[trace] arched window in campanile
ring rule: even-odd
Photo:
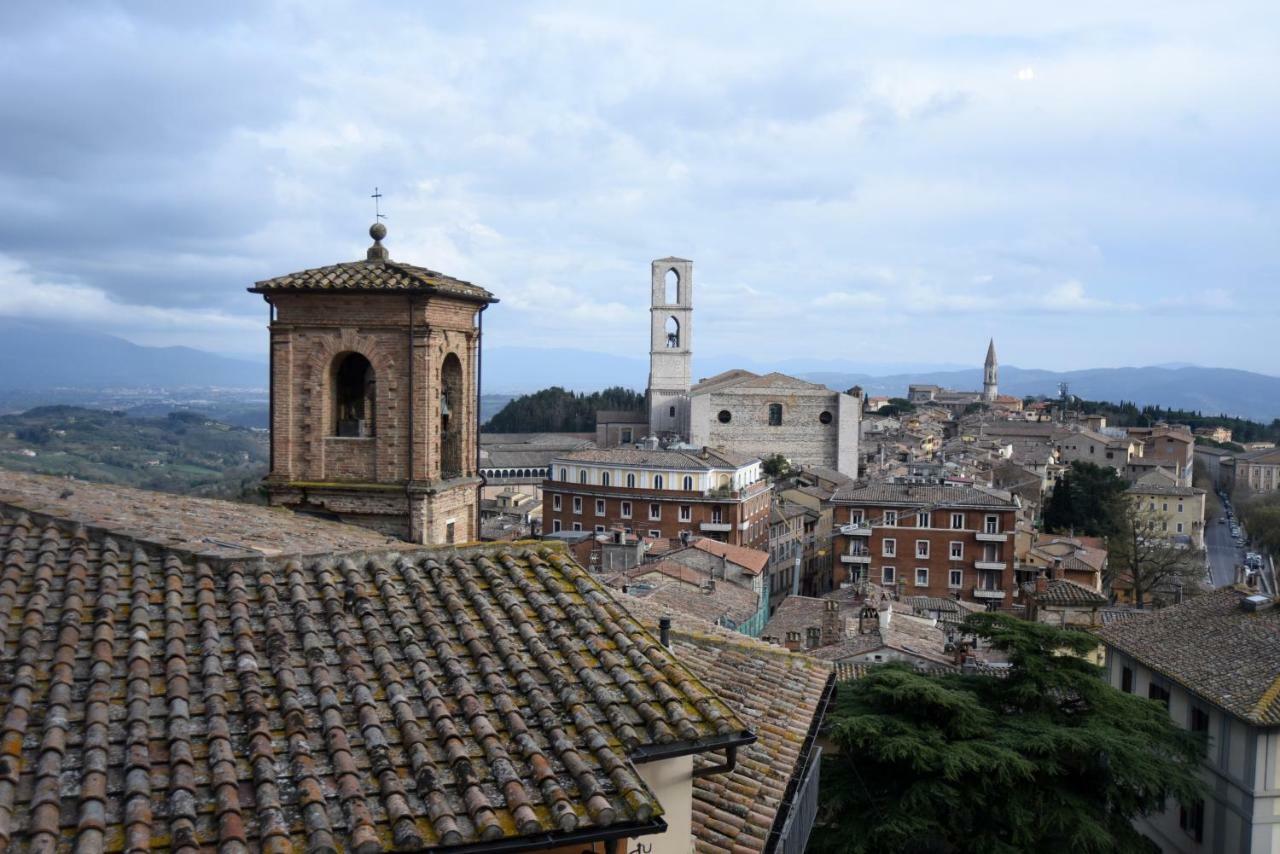
[[[367,358],[359,353],[349,352],[338,357],[334,363],[332,380],[334,416],[333,421],[333,434],[342,437],[368,437],[374,435],[375,421],[375,375],[373,367]]]
[[[444,359],[441,370],[440,429],[441,451],[441,473],[444,478],[460,477],[463,473],[462,449],[465,424],[463,419],[464,399],[462,366],[457,355],[450,353]]]

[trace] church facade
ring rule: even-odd
[[[250,291],[262,295],[271,307],[270,338],[270,469],[265,484],[272,505],[364,526],[414,542],[440,544],[478,540],[478,403],[481,314],[497,298],[481,287],[424,268],[391,260],[381,241],[387,230],[378,222],[369,231],[374,240],[365,260],[320,267],[258,282]]]

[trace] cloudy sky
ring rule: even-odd
[[[488,344],[578,348],[641,356],[647,347],[648,261],[671,254],[695,259],[695,342],[700,353],[838,359],[855,366],[888,362],[977,362],[993,334],[1003,363],[1054,369],[1188,361],[1280,373],[1275,337],[1280,305],[1280,23],[1273,2],[982,3],[792,2],[787,4],[309,3],[57,3],[0,5],[0,315],[67,319],[147,344],[181,343],[229,354],[263,354],[265,306],[243,290],[257,279],[364,255],[375,184],[384,192],[391,255],[486,285],[503,300],[485,316]]]

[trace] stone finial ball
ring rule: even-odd
[[[386,226],[380,222],[376,222],[370,227],[369,232],[370,236],[375,240],[381,240],[386,236],[387,232]]]

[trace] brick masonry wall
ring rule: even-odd
[[[631,528],[636,534],[647,535],[650,530],[658,530],[663,538],[678,539],[682,531],[723,540],[732,544],[765,550],[768,544],[768,519],[771,489],[743,500],[709,500],[702,494],[667,490],[659,491],[586,485],[547,480],[543,486],[543,532],[555,532],[555,521],[559,520],[562,531],[571,531],[575,522],[585,531],[594,531],[597,526]],[[715,508],[721,511],[721,524],[729,524],[730,531],[703,531],[702,523],[713,523]],[[649,519],[650,503],[660,504],[660,520]],[[582,499],[582,513],[573,513],[573,499],[576,495]],[[682,521],[679,515],[681,505],[690,507],[690,520]],[[631,502],[631,513],[628,518],[622,511],[623,502]],[[596,500],[604,502],[603,514],[596,514]],[[561,510],[554,510],[556,495],[561,497]],[[747,524],[746,531],[740,528],[742,522]]]
[[[479,339],[476,328],[477,304],[438,297],[357,294],[273,293],[276,315],[272,328],[274,414],[272,420],[273,467],[268,483],[278,494],[272,502],[291,507],[298,492],[285,489],[290,483],[307,483],[308,502],[318,503],[347,520],[423,542],[443,542],[448,518],[454,521],[456,542],[473,540],[477,484],[474,478],[476,454],[475,368]],[[338,356],[355,351],[369,359],[375,371],[374,437],[354,440],[337,438],[332,396],[332,371]],[[442,370],[451,354],[457,357],[461,372],[461,393],[450,401],[450,428],[460,430],[461,481],[443,482],[441,419]],[[411,505],[403,495],[394,508],[376,488],[363,496],[356,484],[407,484],[411,482],[439,491]],[[322,484],[332,484],[332,495],[321,496]]]
[[[864,577],[875,583],[883,583],[883,567],[893,567],[895,571],[894,587],[909,596],[922,595],[950,598],[958,591],[966,601],[992,602],[973,596],[973,589],[980,576],[973,562],[984,559],[988,546],[995,551],[993,559],[1006,564],[1000,576],[1000,588],[1006,592],[1004,600],[994,600],[1000,606],[1006,608],[1014,604],[1014,511],[952,510],[943,508],[933,512],[933,528],[875,525],[870,537],[852,537],[837,533],[834,539],[833,570],[837,584],[850,580],[855,569],[863,569]],[[976,536],[988,511],[1000,516],[1000,531],[1009,537],[1005,542],[993,543],[978,540]],[[840,561],[840,555],[848,554],[851,543],[870,548],[870,564],[848,564]],[[850,505],[836,506],[834,524],[839,526],[848,524]],[[859,506],[865,519],[879,519],[886,508],[873,506]],[[949,528],[951,512],[965,513],[964,529]],[[954,540],[963,543],[963,557],[957,561],[950,558],[950,545]],[[916,543],[919,539],[929,542],[929,557],[916,558]],[[949,572],[959,568],[963,573],[960,588],[949,586]],[[917,568],[928,568],[928,584],[917,586],[915,576]],[[884,555],[885,539],[895,539],[896,553],[893,557]]]

